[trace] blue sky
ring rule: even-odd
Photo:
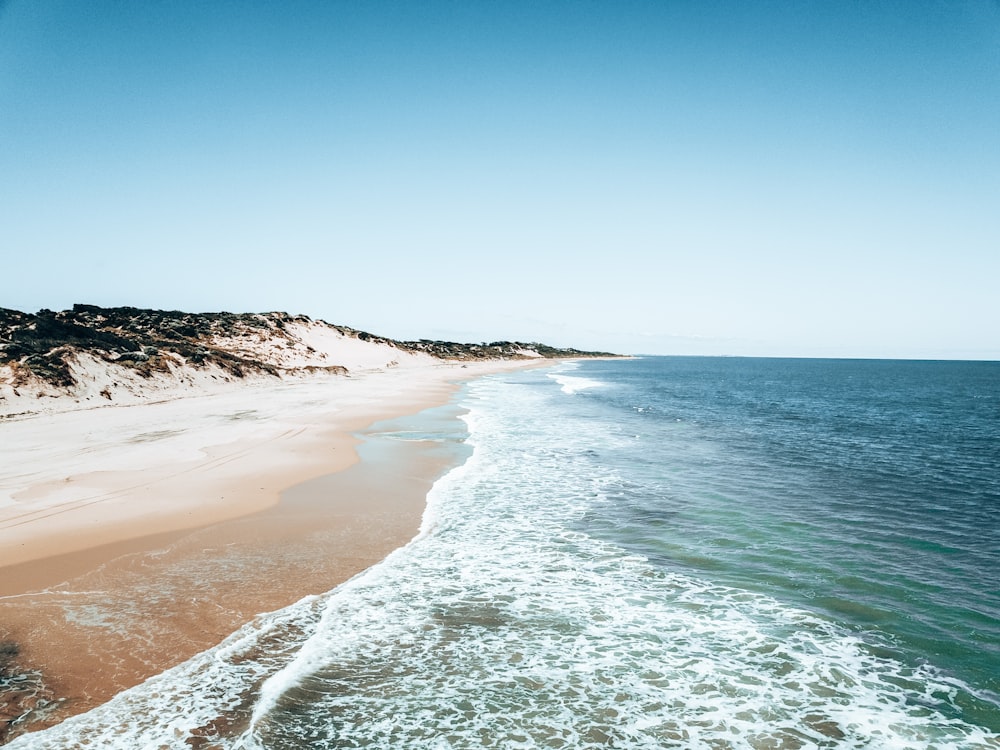
[[[288,310],[400,338],[519,339],[630,352],[1000,359],[1000,4],[992,0],[719,2],[260,2],[0,0],[0,242],[4,279],[0,307],[62,309],[76,302],[192,310]]]

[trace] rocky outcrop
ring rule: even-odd
[[[213,364],[239,378],[250,372],[279,373],[274,364],[263,359],[246,356],[216,344],[221,336],[246,336],[256,331],[279,336],[288,316],[281,314],[258,315],[219,313],[191,314],[174,311],[143,310],[134,308],[105,308],[77,304],[72,310],[60,312],[41,310],[36,315],[0,308],[0,363],[14,367],[17,379],[24,380],[33,376],[55,386],[69,387],[75,384],[70,365],[74,357],[85,352],[105,361],[127,366],[144,376],[166,371],[173,362],[200,367]]]

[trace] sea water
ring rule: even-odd
[[[483,378],[466,386],[458,399],[471,456],[433,486],[419,538],[344,585],[252,622],[217,647],[53,729],[19,738],[12,748],[1000,748],[1000,363],[975,363],[677,358],[585,362]]]

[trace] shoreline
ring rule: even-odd
[[[161,533],[194,529],[275,506],[283,490],[310,478],[343,470],[357,461],[354,433],[375,422],[445,403],[462,381],[494,372],[529,367],[537,362],[488,362],[464,370],[452,365],[402,369],[302,382],[239,386],[225,392],[144,404],[43,414],[1,424],[5,439],[5,468],[0,474],[0,569]]]
[[[460,460],[431,441],[389,441],[360,461],[358,436],[379,424],[447,405],[464,380],[543,363],[518,361],[374,373],[358,378],[245,390],[236,394],[130,407],[68,413],[15,423],[37,440],[20,444],[25,457],[48,437],[54,457],[46,473],[28,460],[17,464],[18,475],[4,478],[11,497],[34,508],[15,517],[9,503],[0,506],[0,563],[0,617],[0,643],[9,653],[0,670],[35,675],[26,693],[0,698],[0,744],[18,734],[58,723],[218,643],[259,612],[279,610],[306,595],[325,592],[384,558],[418,534],[430,485]],[[52,432],[82,423],[105,431],[88,443],[78,431]],[[4,725],[34,706],[37,711],[9,733]],[[104,467],[134,460],[137,468],[124,471]],[[61,480],[56,476],[66,467],[79,469]],[[262,395],[272,395],[276,404],[262,405]]]

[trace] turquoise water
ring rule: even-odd
[[[1000,368],[997,364],[669,358],[581,363],[487,378],[469,384],[457,400],[465,421],[429,419],[420,425],[392,426],[390,438],[466,439],[473,455],[433,487],[419,538],[341,588],[256,620],[220,646],[52,730],[23,737],[11,747],[326,748],[999,748],[1000,676],[1000,484]]]
[[[909,663],[930,663],[971,686],[956,697],[965,712],[1000,731],[997,702],[1000,697],[1000,363],[675,358],[639,361],[630,369],[595,363],[586,371],[614,386],[592,392],[591,399],[619,413],[636,412],[629,425],[661,449],[621,492],[620,511],[604,519],[587,519],[590,526],[653,558],[731,585],[762,592],[837,620]]]

